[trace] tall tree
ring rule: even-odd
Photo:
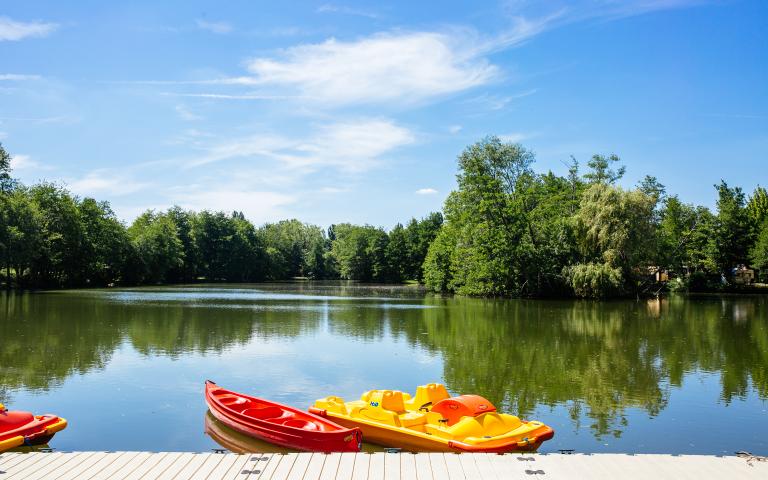
[[[626,167],[622,165],[614,171],[610,166],[620,162],[620,158],[614,154],[607,156],[596,154],[586,163],[589,168],[588,172],[584,174],[584,178],[590,183],[607,184],[613,184],[625,175]]]
[[[129,234],[139,260],[140,270],[140,282],[157,283],[166,281],[170,272],[180,267],[184,260],[182,243],[178,236],[178,229],[172,218],[165,214],[148,211],[138,217],[128,229]]]
[[[746,208],[745,195],[740,187],[729,187],[725,181],[721,181],[721,183],[715,186],[718,194],[716,223],[714,232],[715,252],[715,261],[720,272],[729,280],[732,276],[732,269],[738,265],[748,263],[748,252],[751,241],[752,230],[749,216]]]

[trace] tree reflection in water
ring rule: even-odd
[[[122,295],[109,290],[30,294],[6,293],[0,299],[0,402],[7,402],[15,390],[43,391],[62,384],[69,376],[105,369],[118,347],[127,343],[142,356],[226,355],[227,350],[270,340],[315,336],[323,328],[332,336],[377,343],[390,336],[443,358],[443,379],[451,391],[484,395],[502,409],[527,416],[540,406],[566,406],[576,427],[586,417],[595,436],[618,435],[627,428],[627,409],[641,409],[654,417],[668,405],[671,390],[681,386],[686,376],[698,372],[719,375],[722,402],[726,404],[755,392],[762,400],[768,399],[768,298],[755,296],[676,296],[658,300],[597,302],[536,300],[489,300],[398,294],[389,287],[362,294],[360,288],[348,288],[352,297],[324,297],[340,290],[301,286],[303,297],[286,285],[275,287],[276,296],[254,296],[251,290],[218,288],[225,294],[199,297],[181,288],[130,290],[138,295]],[[380,367],[362,360],[358,367],[363,377],[367,369]],[[144,292],[161,292],[143,297]]]

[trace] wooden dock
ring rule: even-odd
[[[105,452],[0,453],[0,480],[119,480],[150,480],[217,480],[221,479],[244,480],[352,480],[385,479],[420,480],[587,479],[591,480],[614,479],[673,479],[677,480],[742,479],[768,479],[768,462],[763,458],[696,456],[599,454],[590,455],[534,454],[510,454],[372,453],[315,454],[309,453],[272,454]]]

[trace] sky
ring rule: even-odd
[[[491,134],[523,145],[536,153],[535,171],[566,174],[571,155],[584,165],[593,154],[619,154],[628,171],[621,184],[629,188],[650,173],[686,202],[715,206],[714,184],[722,179],[749,192],[768,181],[768,2],[740,0],[543,0],[399,2],[135,1],[127,2],[0,1],[0,141],[12,156],[13,175],[28,184],[43,180],[62,183],[76,195],[109,201],[118,216],[129,223],[145,209],[165,209],[175,204],[193,210],[243,211],[256,225],[292,217],[323,226],[343,222],[367,223],[387,228],[439,209],[456,183],[457,157],[465,147]]]

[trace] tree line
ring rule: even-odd
[[[655,177],[647,176],[634,188],[627,189],[616,185],[626,172],[617,156],[594,155],[587,163],[587,170],[582,174],[578,162],[572,158],[567,176],[533,172],[534,154],[519,144],[503,143],[496,137],[488,137],[464,150],[459,157],[458,189],[449,194],[444,207],[445,222],[428,252],[424,266],[425,284],[435,291],[484,296],[569,296],[597,298],[644,294],[658,288],[654,279],[657,272],[667,272],[676,277],[669,285],[672,289],[721,290],[734,284],[734,268],[744,265],[768,272],[768,193],[760,186],[747,198],[741,188],[729,186],[724,180],[715,186],[717,209],[714,213],[705,207],[684,203],[675,195],[671,195]]]
[[[422,279],[422,265],[429,246],[442,225],[442,214],[436,213],[395,226],[390,232],[368,225],[336,224],[327,230],[295,219],[266,224],[257,228],[239,212],[188,211],[176,206],[164,211],[146,211],[127,226],[118,219],[108,203],[75,196],[60,184],[44,183],[26,186],[11,177],[10,155],[0,146],[0,277],[8,287],[31,288],[48,288],[193,282],[198,281],[254,282],[292,279],[298,277],[394,283]]]
[[[458,188],[449,194],[442,211],[387,230],[369,225],[338,224],[326,229],[293,219],[256,227],[239,212],[188,211],[176,206],[164,211],[146,211],[127,226],[120,221],[107,203],[75,196],[61,186],[50,182],[26,186],[11,177],[10,155],[0,146],[0,278],[9,287],[40,288],[171,283],[206,281],[249,282],[284,280],[298,277],[383,282],[419,281],[435,292],[483,296],[550,296],[600,298],[647,293],[653,287],[655,272],[668,271],[676,276],[671,288],[714,291],[733,282],[734,266],[748,265],[768,273],[768,192],[759,186],[748,198],[742,190],[722,182],[716,186],[717,211],[683,202],[650,175],[631,190],[616,185],[626,172],[617,156],[593,155],[582,174],[579,163],[572,157],[567,176],[534,172],[535,154],[521,146],[492,136],[466,148],[459,156]]]

